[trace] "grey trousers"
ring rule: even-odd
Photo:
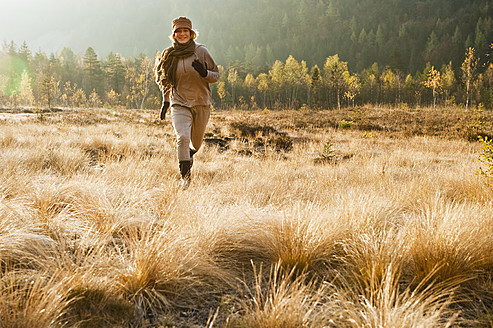
[[[178,161],[190,161],[190,149],[198,151],[202,144],[206,128],[210,115],[210,106],[195,106],[190,108],[174,104],[171,108],[171,116],[172,122],[177,138],[177,151]]]

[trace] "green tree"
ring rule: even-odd
[[[97,55],[92,47],[88,47],[86,51],[83,58],[84,71],[85,75],[84,84],[84,88],[87,93],[93,90],[100,90],[100,86],[102,74],[101,65]]]
[[[83,84],[82,79],[83,81],[84,70],[80,62],[80,58],[68,47],[64,47],[61,51],[58,57],[60,62],[61,68],[61,75],[60,80],[63,84],[69,81],[73,84],[81,85]]]
[[[284,79],[283,84],[286,89],[286,98],[288,102],[287,104],[289,108],[295,107],[298,96],[298,91],[300,87],[304,86],[309,87],[309,80],[308,69],[305,62],[303,60],[300,64],[291,54],[286,61],[284,66],[282,75]]]
[[[313,97],[313,102],[318,105],[319,98],[319,94],[322,84],[322,78],[321,73],[319,68],[316,64],[315,66],[313,66],[310,72],[310,89],[308,105],[311,106],[312,100]]]
[[[361,83],[360,79],[357,75],[353,75],[348,72],[350,71],[345,71],[344,74],[345,83],[347,86],[347,90],[344,94],[344,95],[351,103],[354,108],[355,98],[360,92],[361,88]]]
[[[106,59],[106,75],[108,82],[109,89],[113,89],[117,93],[121,93],[123,89],[125,81],[125,67],[123,64],[120,54],[116,53],[117,54],[110,53]]]
[[[269,76],[265,73],[261,73],[257,76],[256,81],[257,89],[262,93],[263,97],[263,106],[265,109],[266,105],[266,96],[267,92],[269,89]]]
[[[441,71],[442,82],[442,86],[445,96],[445,103],[448,104],[450,103],[450,96],[454,87],[456,83],[456,80],[454,71],[452,67],[452,62],[449,62],[447,65],[443,66],[442,70]]]
[[[252,102],[252,104],[254,99],[255,99],[257,87],[255,78],[254,77],[251,73],[248,73],[244,81],[244,85],[248,92],[251,96]]]
[[[269,80],[271,83],[270,82],[269,86],[276,95],[277,93],[277,99],[280,103],[282,101],[281,96],[281,91],[283,86],[284,80],[284,67],[283,63],[279,60],[276,60],[269,71]]]
[[[40,92],[41,90],[41,99],[45,102],[46,102],[48,109],[51,109],[53,104],[56,99],[57,95],[59,92],[59,82],[54,80],[56,79],[48,72],[46,73],[45,73],[42,79]]]
[[[345,72],[348,71],[347,62],[340,61],[339,56],[337,54],[327,58],[324,67],[324,80],[330,90],[331,89],[336,94],[337,104],[337,108],[340,109],[341,105],[340,98],[343,93],[346,86],[344,76]]]

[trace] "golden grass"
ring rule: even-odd
[[[20,121],[13,116],[0,122],[0,327],[449,327],[491,327],[493,320],[493,190],[484,177],[477,175],[480,143],[470,141],[470,128],[455,129],[458,121],[467,120],[471,114],[449,109],[409,111],[365,108],[338,112],[332,111],[308,112],[213,112],[208,132],[218,138],[231,137],[227,149],[209,143],[195,156],[192,185],[187,191],[177,189],[178,173],[171,123],[157,120],[157,112],[85,110],[28,116]],[[329,141],[335,151],[331,159],[319,159]],[[341,119],[355,122],[349,130],[337,129]],[[280,150],[286,140],[293,141],[291,149]],[[391,128],[367,131],[371,124]],[[418,127],[409,116],[429,125]],[[445,120],[443,127],[436,125],[437,117]]]

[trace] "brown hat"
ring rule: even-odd
[[[192,30],[192,24],[191,20],[185,17],[177,17],[179,18],[175,18],[172,22],[172,28],[173,34],[177,29],[182,28],[186,28],[190,30]]]

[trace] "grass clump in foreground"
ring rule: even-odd
[[[0,122],[0,322],[10,327],[409,327],[491,327],[493,323],[493,190],[487,178],[477,174],[482,144],[472,140],[469,130],[459,131],[445,121],[439,138],[433,117],[445,117],[449,110],[423,109],[413,114],[424,122],[419,131],[401,110],[374,109],[385,113],[372,121],[373,112],[364,107],[347,118],[343,112],[214,112],[209,130],[216,136],[196,156],[191,187],[185,191],[176,190],[177,170],[171,122],[158,120],[156,111],[122,111],[108,119],[106,112],[95,110],[51,113],[38,120],[36,116],[17,122],[14,117]],[[268,141],[281,135],[291,147],[281,147]],[[322,151],[341,160],[316,161]],[[351,128],[339,129],[337,121],[352,120]],[[368,121],[377,126],[392,126],[388,129],[370,127]],[[324,151],[330,139],[330,152]]]

